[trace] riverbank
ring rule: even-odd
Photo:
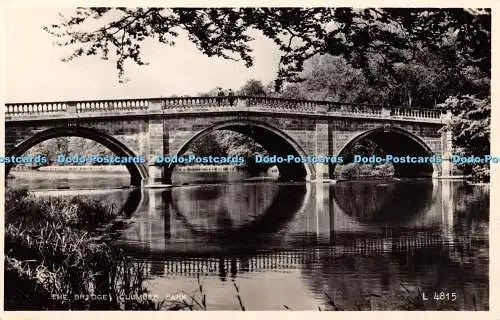
[[[79,171],[88,171],[111,172],[128,172],[126,166],[122,165],[65,165],[61,166],[46,166],[35,168],[18,166],[12,169],[12,172],[28,172],[32,171],[47,172],[56,172]],[[210,165],[207,164],[203,165],[178,165],[174,168],[179,171],[196,171],[219,172],[236,171],[245,170],[245,168],[240,166],[230,165]]]
[[[203,164],[199,165],[176,165],[175,169],[182,172],[194,171],[198,171],[203,172],[201,171],[210,172],[234,172],[238,171],[245,170],[245,168],[240,166],[230,165],[206,165]]]
[[[96,165],[65,165],[63,166],[46,166],[35,168],[17,166],[10,171],[13,172],[28,172],[32,171],[45,172],[53,172],[84,171],[88,171],[111,172],[123,172],[128,173],[126,166],[120,165],[117,166],[113,165],[100,166]]]
[[[382,164],[376,165],[368,164],[348,163],[341,165],[337,165],[334,174],[335,178],[341,179],[372,178],[389,178],[394,176],[394,168],[392,164]]]
[[[82,197],[68,198],[53,197],[41,199],[26,191],[8,189],[6,195],[5,232],[4,301],[6,310],[157,310],[164,307],[165,301],[151,299],[144,284],[144,264],[130,261],[121,250],[112,246],[106,239],[106,227],[122,213],[97,201]],[[166,308],[188,308],[188,305],[170,301]],[[129,299],[125,297],[140,297]]]

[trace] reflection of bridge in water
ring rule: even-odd
[[[416,186],[414,182],[362,183],[363,194],[348,182],[334,185],[312,184],[298,184],[292,185],[266,184],[195,186],[176,188],[169,190],[141,190],[142,198],[135,213],[130,217],[131,225],[121,232],[119,242],[132,256],[138,259],[162,261],[164,267],[154,266],[160,274],[178,274],[193,275],[251,272],[260,270],[298,268],[301,264],[316,261],[318,254],[334,259],[344,256],[387,256],[393,254],[432,250],[446,252],[450,259],[455,260],[456,254],[452,252],[455,239],[453,231],[453,193],[450,181],[439,182],[425,181]],[[372,201],[375,196],[383,202],[379,205],[370,204],[369,197]],[[351,199],[350,204],[346,207],[344,198]]]
[[[356,310],[366,297],[373,293],[379,295],[362,308],[370,310],[387,310],[386,301],[397,301],[406,294],[400,286],[430,292],[446,288],[463,293],[462,301],[455,303],[463,309],[474,309],[471,296],[478,301],[488,301],[488,259],[483,258],[485,247],[484,233],[476,235],[464,226],[476,224],[477,215],[488,209],[478,206],[486,202],[486,198],[474,197],[476,202],[467,205],[473,210],[470,217],[465,216],[463,194],[470,194],[470,186],[449,181],[389,181],[346,181],[333,184],[247,182],[238,184],[192,185],[163,190],[132,190],[124,208],[124,218],[116,233],[116,243],[137,263],[142,265],[151,293],[162,294],[197,288],[196,279],[200,278],[212,301],[208,304],[217,306],[220,300],[233,299],[234,289],[230,280],[235,280],[242,291],[242,297],[257,304],[248,309],[259,309],[261,302],[254,301],[252,288],[262,288],[258,301],[282,295],[276,305],[288,304],[294,310],[307,307],[292,297],[309,297],[322,308],[329,305],[324,299],[325,291],[345,310]],[[273,290],[276,286],[288,291]],[[108,202],[115,202],[107,196]]]
[[[250,256],[190,257],[165,258],[160,256],[156,257],[159,262],[149,262],[150,266],[148,274],[153,275],[180,275],[192,277],[211,276],[217,275],[221,277],[228,275],[235,276],[236,274],[274,270],[300,269],[305,264],[314,264],[329,258],[334,259],[347,256],[357,256],[366,257],[387,256],[392,254],[413,252],[428,249],[437,249],[444,252],[451,246],[438,234],[430,234],[410,235],[389,239],[376,239],[352,241],[345,245],[334,245],[327,248],[316,248],[309,250],[282,251],[267,253],[258,253]],[[459,258],[453,252],[449,252],[453,261]],[[150,261],[156,261],[155,256],[147,256]],[[141,254],[134,256],[141,259]]]

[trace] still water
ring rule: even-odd
[[[41,196],[57,194],[95,197],[123,208],[128,223],[113,235],[116,243],[135,259],[146,263],[147,285],[151,293],[160,297],[185,296],[200,297],[200,282],[206,297],[207,310],[240,310],[242,304],[246,310],[390,310],[394,309],[459,310],[489,310],[489,258],[488,254],[489,216],[489,185],[471,184],[464,181],[406,180],[341,181],[335,184],[297,183],[280,183],[273,181],[244,181],[241,173],[176,173],[173,181],[182,186],[166,189],[117,189],[128,184],[129,176],[115,173],[17,173],[11,183],[27,186]]]

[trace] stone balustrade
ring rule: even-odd
[[[65,113],[67,110],[67,102],[52,102],[50,103],[21,103],[5,104],[6,112],[5,112],[7,116],[11,116],[19,114],[32,114],[61,113]]]
[[[149,106],[149,99],[128,99],[124,100],[115,100],[97,101],[75,102],[77,112],[81,113],[86,112],[100,111],[119,110],[148,110]]]
[[[399,119],[436,121],[443,119],[444,114],[441,110],[398,107],[384,107],[376,105],[343,103],[326,101],[320,101],[266,97],[235,96],[231,97],[187,97],[140,99],[101,100],[87,101],[47,102],[37,103],[5,103],[6,116],[7,120],[18,117],[27,118],[34,118],[53,115],[77,114],[88,115],[101,113],[105,116],[110,112],[114,114],[124,111],[130,112],[138,111],[144,114],[158,112],[164,113],[177,112],[188,112],[238,110],[280,112],[288,112],[310,114],[326,114],[334,116],[359,117],[369,117]]]
[[[441,110],[425,109],[416,109],[408,108],[396,107],[392,107],[391,110],[391,116],[409,117],[424,118],[440,118],[442,114],[443,114]]]

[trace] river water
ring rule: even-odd
[[[447,180],[391,180],[340,181],[336,183],[279,183],[275,181],[245,180],[241,172],[216,173],[186,172],[174,174],[173,181],[180,186],[169,189],[128,190],[129,174],[89,172],[76,173],[16,172],[8,184],[27,187],[42,196],[55,195],[83,195],[100,199],[123,209],[127,224],[114,234],[115,244],[121,247],[134,259],[146,263],[147,287],[153,295],[169,298],[183,296],[201,299],[202,293],[206,295],[206,309],[212,310],[280,310],[382,310],[403,309],[450,310],[489,310],[489,185]]]

